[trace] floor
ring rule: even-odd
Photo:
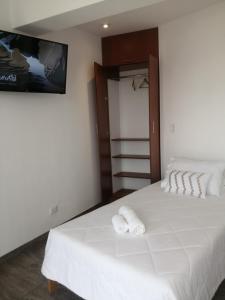
[[[51,296],[48,294],[47,287],[47,283],[46,279],[42,276],[40,271],[43,259],[44,254],[44,250],[46,239],[43,238],[42,240],[36,241],[21,252],[17,253],[18,254],[8,256],[7,258],[0,261],[0,300],[81,300],[81,298],[75,295],[69,291],[62,287],[60,287],[55,295]]]
[[[50,296],[47,290],[47,280],[41,275],[40,271],[43,258],[46,239],[44,238],[34,242],[22,251],[15,253],[17,254],[10,255],[5,258],[0,260],[0,300],[83,300],[80,298],[61,286],[54,295]],[[225,280],[219,288],[213,300],[225,300]]]

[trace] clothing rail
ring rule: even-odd
[[[139,74],[134,74],[121,76],[115,77],[111,77],[110,79],[114,80],[123,79],[130,78],[134,78],[132,79],[137,78],[148,77],[148,73],[143,73]]]

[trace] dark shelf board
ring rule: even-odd
[[[111,156],[114,158],[121,159],[150,159],[150,156],[149,155],[145,155],[129,154],[120,154],[118,155]]]
[[[112,141],[135,141],[133,142],[138,141],[136,142],[141,141],[139,142],[143,141],[147,141],[145,142],[149,141],[149,138],[113,138]]]
[[[151,179],[151,174],[149,173],[132,172],[131,172],[121,172],[114,174],[114,177],[121,177],[134,178],[147,179]]]
[[[121,189],[117,191],[112,195],[112,196],[111,200],[114,201],[128,195],[129,194],[130,194],[136,191],[137,190],[131,189]]]

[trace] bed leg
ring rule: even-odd
[[[48,280],[48,291],[51,296],[56,290],[58,285],[56,281]]]

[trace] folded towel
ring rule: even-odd
[[[112,223],[114,228],[116,232],[120,234],[128,232],[128,224],[124,218],[123,216],[119,215],[114,215],[112,218]]]
[[[126,221],[127,221],[129,230],[130,233],[135,234],[137,235],[142,234],[145,232],[145,226],[141,220],[140,220],[136,214],[130,207],[126,206],[121,206],[119,210],[119,215],[123,216]]]

